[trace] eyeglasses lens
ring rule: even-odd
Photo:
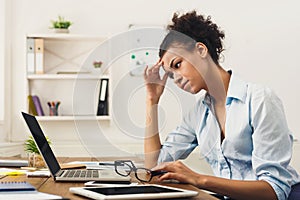
[[[116,170],[120,175],[127,176],[129,175],[132,169],[131,166],[126,163],[122,162],[118,162],[120,163],[115,164],[116,168]]]
[[[141,181],[148,182],[150,181],[152,177],[151,172],[150,170],[143,168],[137,168],[136,170],[136,174],[137,178]]]

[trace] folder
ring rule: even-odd
[[[30,74],[36,73],[35,72],[35,48],[34,39],[32,38],[27,38],[27,73]]]
[[[100,86],[99,98],[98,103],[97,115],[99,116],[102,115],[108,115],[108,79],[101,79]]]
[[[38,96],[34,95],[33,97],[32,95],[32,99],[36,110],[38,116],[44,116],[44,112],[41,105],[40,100]]]
[[[33,100],[32,95],[28,95],[28,112],[31,114],[36,116],[37,114],[37,113]]]
[[[43,74],[44,72],[44,40],[42,39],[36,38],[34,44],[35,42],[35,70],[36,74]]]

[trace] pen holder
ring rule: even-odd
[[[49,115],[52,116],[58,116],[58,108],[60,104],[59,100],[58,102],[49,102],[47,103],[49,107]]]
[[[58,112],[57,108],[53,107],[49,107],[49,115],[52,116],[58,116]]]

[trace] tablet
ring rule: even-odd
[[[192,197],[198,195],[198,192],[190,190],[181,189],[173,187],[154,184],[149,184],[145,185],[133,185],[113,187],[72,187],[68,190],[73,193],[94,199],[154,199],[175,198]]]

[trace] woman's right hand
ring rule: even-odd
[[[147,99],[156,103],[158,103],[159,99],[162,94],[164,90],[168,75],[166,72],[163,76],[164,77],[160,77],[159,70],[160,72],[160,67],[162,67],[162,62],[160,61],[158,61],[154,66],[150,67],[146,66],[145,70],[144,71],[144,78],[146,86],[147,95]]]

